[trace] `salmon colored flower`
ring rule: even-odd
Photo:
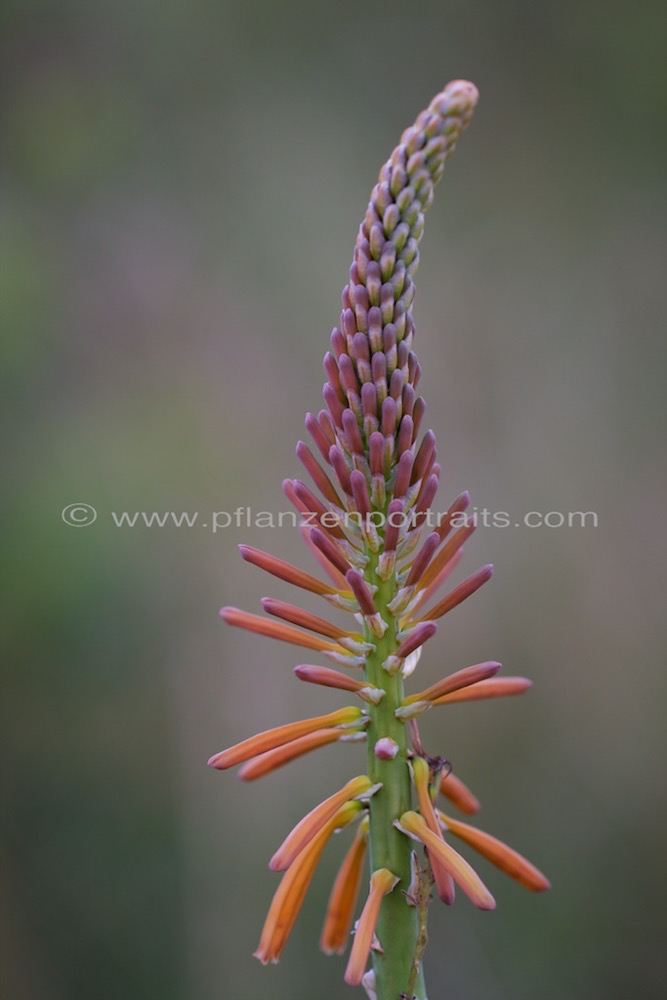
[[[367,852],[368,836],[368,820],[366,816],[360,823],[352,843],[345,855],[335,880],[329,899],[320,941],[321,950],[328,955],[341,954],[345,951],[352,924],[361,881],[364,860]]]
[[[279,578],[301,588],[322,596],[330,593],[332,588],[323,582],[288,563],[258,549],[247,545],[240,545],[239,550],[243,559],[261,568]]]
[[[429,829],[435,836],[444,841],[430,794],[430,769],[425,759],[417,756],[412,763],[412,769],[413,779],[417,794],[418,803],[421,814]],[[454,882],[449,870],[435,854],[430,859],[436,886],[440,899],[448,905],[454,903],[455,893]]]
[[[471,519],[454,533],[442,547],[432,561],[419,582],[419,589],[423,589],[432,583],[444,566],[448,563],[476,530],[476,522]]]
[[[383,690],[362,680],[355,679],[331,668],[314,665],[299,665],[294,668],[294,673],[300,680],[327,687],[350,691],[355,693],[364,700],[372,704],[378,704],[384,695]]]
[[[381,904],[384,896],[393,890],[399,880],[393,873],[385,868],[374,871],[370,883],[370,891],[358,922],[350,955],[344,978],[349,985],[357,985],[362,981],[376,928]]]
[[[462,702],[517,695],[523,693],[533,685],[531,680],[521,677],[507,677],[505,678],[492,678],[480,681],[463,689],[451,692],[442,696],[432,703],[435,705],[450,704]]]
[[[332,639],[351,638],[351,634],[345,630],[296,606],[283,601],[276,600],[269,598],[263,598],[261,602],[264,611],[276,617],[281,618],[289,622]]]
[[[440,781],[440,792],[445,796],[463,812],[469,815],[477,813],[481,807],[481,803],[464,783],[463,781],[450,771],[445,771],[442,775]]]
[[[296,628],[279,622],[275,622],[233,607],[226,607],[220,610],[220,615],[227,623],[265,636],[322,652],[332,652],[346,655],[346,650],[340,645],[300,631]]]
[[[343,806],[318,832],[284,875],[274,896],[263,928],[258,948],[254,954],[263,964],[278,962],[300,909],[325,846],[334,831],[341,829],[352,821],[363,808],[360,802],[350,802]]]
[[[208,762],[209,766],[222,770],[236,765],[267,751],[283,745],[316,730],[345,725],[359,721],[362,717],[362,710],[354,706],[349,706],[325,715],[315,717],[284,725],[262,732],[211,757]]]
[[[483,679],[493,677],[502,666],[496,660],[483,663],[476,664],[458,671],[450,675],[423,691],[404,698],[402,704],[395,712],[397,718],[410,719],[433,704],[437,705],[441,703],[440,699],[452,692],[466,688],[477,683]]]
[[[289,867],[296,857],[327,822],[333,814],[346,803],[369,791],[373,786],[372,782],[366,775],[355,778],[348,782],[337,792],[326,799],[313,809],[296,825],[270,860],[269,867],[275,871],[282,871]]]
[[[445,694],[465,688],[482,680],[495,676],[501,668],[501,664],[496,661],[487,661],[466,667],[449,675],[420,693],[409,696],[404,700],[404,704],[410,704],[422,700],[435,702]]]
[[[452,503],[446,512],[444,517],[440,518],[439,523],[436,528],[441,540],[444,540],[452,529],[452,521],[465,512],[470,504],[470,495],[468,491],[463,491]]]
[[[311,541],[310,537],[311,525],[300,525],[300,531],[301,535],[313,556],[332,581],[336,590],[341,594],[347,590],[347,582],[345,578],[323,555],[317,547]]]
[[[295,740],[254,757],[242,766],[238,774],[239,778],[246,781],[255,780],[267,774],[276,770],[295,759],[313,750],[337,741],[346,736],[346,731],[339,728],[325,728],[307,734]]]
[[[445,828],[471,846],[507,874],[532,891],[539,892],[549,889],[551,885],[545,875],[523,856],[496,838],[463,822],[451,818],[439,811],[438,815]]]
[[[446,842],[431,831],[422,816],[412,810],[401,815],[397,825],[400,830],[415,839],[421,841],[431,854],[447,869],[454,880],[477,907],[483,910],[495,910],[495,900],[480,878],[464,858],[460,855]]]
[[[462,546],[449,561],[443,567],[430,584],[422,590],[418,591],[410,606],[410,615],[413,620],[418,610],[437,593],[442,585],[452,574],[462,560],[464,553]]]
[[[490,580],[493,574],[493,565],[489,564],[482,567],[466,579],[447,595],[418,621],[428,621],[440,618],[457,606],[477,591],[482,585]]]

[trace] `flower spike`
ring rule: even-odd
[[[350,933],[366,854],[372,875],[369,894],[358,921],[345,974],[347,983],[363,985],[370,1000],[425,1000],[423,965],[427,911],[434,884],[444,902],[453,903],[455,882],[481,910],[495,908],[495,900],[472,867],[449,843],[449,834],[456,835],[536,892],[549,886],[543,874],[495,838],[436,810],[434,803],[438,791],[469,816],[479,810],[479,801],[461,781],[446,770],[446,758],[426,750],[415,717],[430,707],[522,693],[531,683],[522,677],[498,678],[499,663],[487,660],[405,690],[428,640],[436,634],[439,620],[489,581],[493,567],[485,565],[442,596],[441,589],[459,563],[478,519],[467,514],[471,496],[463,491],[433,520],[442,471],[434,431],[424,425],[426,403],[418,393],[421,367],[415,353],[414,286],[425,215],[448,158],[472,116],[478,96],[473,84],[457,79],[438,93],[407,130],[382,168],[359,229],[337,325],[332,328],[324,361],[323,408],[305,417],[312,446],[300,440],[295,451],[310,480],[284,479],[283,492],[300,517],[300,535],[317,563],[323,580],[253,546],[240,546],[242,558],[277,578],[319,597],[358,623],[344,627],[288,601],[264,597],[264,617],[226,606],[220,614],[231,625],[320,653],[333,665],[298,664],[293,670],[300,681],[353,694],[365,704],[275,727],[215,754],[209,764],[220,771],[241,763],[239,778],[251,782],[329,743],[365,743],[366,763],[359,774],[317,805],[295,825],[271,859],[270,867],[284,873],[269,909],[256,955],[263,963],[279,960],[325,845],[332,833],[356,819],[361,821],[331,890],[320,942],[325,953],[343,953]]]

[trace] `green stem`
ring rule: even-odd
[[[382,788],[370,799],[370,854],[372,870],[387,868],[400,879],[399,885],[383,900],[377,927],[377,936],[384,952],[373,952],[377,1000],[398,1000],[407,992],[418,944],[419,924],[416,908],[408,905],[405,896],[410,884],[410,867],[411,845],[409,839],[392,825],[404,812],[412,808],[411,784],[407,760],[407,726],[393,715],[404,698],[403,679],[401,673],[391,676],[382,668],[382,662],[397,649],[396,621],[386,607],[396,593],[395,578],[383,583],[375,574],[377,557],[372,555],[367,570],[367,579],[380,587],[375,595],[376,608],[389,627],[381,640],[373,639],[377,647],[376,652],[367,658],[366,672],[369,682],[384,690],[385,694],[378,706],[369,706],[370,723],[368,729],[368,773],[374,783],[382,783]],[[390,737],[399,747],[398,753],[393,760],[379,760],[374,753],[375,742],[382,737]],[[427,1000],[421,968],[415,978],[413,993],[415,1000]]]

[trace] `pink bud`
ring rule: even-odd
[[[374,753],[377,758],[383,760],[392,760],[397,756],[399,749],[398,745],[391,737],[382,737],[376,743],[374,749]]]

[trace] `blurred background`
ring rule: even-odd
[[[284,510],[280,480],[300,473],[294,450],[306,410],[320,408],[321,363],[371,186],[401,132],[449,78],[470,77],[482,91],[478,115],[451,162],[427,220],[415,313],[429,423],[438,435],[445,504],[467,487],[477,507],[510,512],[595,511],[598,527],[479,529],[459,575],[491,560],[497,566],[493,584],[451,615],[420,665],[421,686],[467,664],[495,657],[536,684],[524,698],[440,709],[423,720],[427,745],[445,754],[484,802],[478,823],[525,853],[552,877],[553,892],[536,898],[481,861],[478,868],[500,902],[495,914],[479,913],[462,897],[452,911],[433,905],[427,969],[431,1000],[618,1000],[664,996],[664,534],[665,76],[660,54],[667,8],[655,2],[534,4],[526,0],[350,4],[121,0],[106,2],[8,0],[4,6],[4,200],[2,234],[3,407],[11,434],[5,460],[4,658],[3,993],[14,1000],[201,1000],[347,996],[341,959],[326,959],[316,948],[324,906],[344,845],[334,841],[322,863],[279,968],[263,968],[252,956],[276,881],[266,861],[296,819],[359,768],[358,748],[327,748],[252,786],[206,768],[208,755],[256,731],[346,704],[344,696],[298,684],[291,672],[300,652],[223,626],[216,613],[227,602],[255,611],[263,594],[289,598],[289,589],[239,561],[236,544],[246,541],[314,568],[295,531],[239,527],[210,531],[211,511]],[[194,527],[115,527],[111,512],[199,512]],[[62,508],[81,501],[97,508],[96,523],[76,529],[61,520]]]

